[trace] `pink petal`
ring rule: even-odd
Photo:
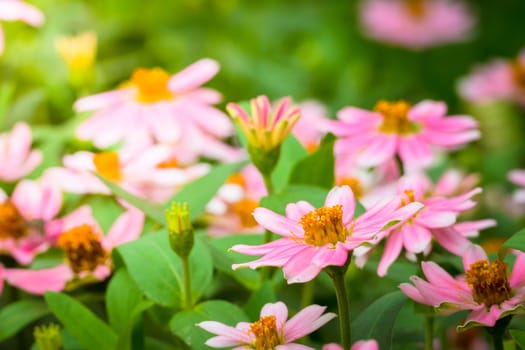
[[[43,294],[47,291],[62,291],[68,281],[72,279],[74,275],[70,268],[64,264],[55,267],[41,270],[19,269],[4,269],[4,277],[7,282],[16,287],[24,290],[30,293],[37,294]]]
[[[208,339],[205,343],[205,344],[211,347],[221,348],[235,346],[235,345],[239,345],[239,340],[229,336],[218,336]]]
[[[431,242],[432,236],[430,232],[425,228],[419,225],[415,224],[406,224],[400,229],[403,233],[403,239],[404,245],[407,251],[416,254],[424,252]]]
[[[438,265],[433,262],[422,261],[421,266],[422,270],[425,276],[430,283],[441,286],[454,285],[456,284],[456,281],[451,275]]]
[[[509,283],[512,288],[522,287],[525,283],[525,253],[521,252],[517,252],[516,255],[516,260],[515,260],[512,272]]]
[[[400,285],[399,286],[399,287],[402,291],[405,294],[410,298],[418,303],[423,304],[429,304],[426,300],[421,294],[417,288],[412,285],[408,283],[404,283]]]
[[[275,350],[313,350],[315,349],[301,344],[293,343],[288,343],[290,344],[278,345],[275,348]]]
[[[498,319],[499,319],[503,312],[510,310],[511,309],[500,308],[500,305],[492,305],[487,313],[485,306],[483,306],[478,309],[473,310],[468,316],[464,324],[465,326],[470,322],[476,322],[480,323],[489,327],[493,327]]]
[[[342,209],[343,213],[342,219],[344,226],[348,225],[353,218],[355,209],[355,198],[350,186],[334,187],[328,194],[326,198],[324,206],[327,207],[331,207],[337,205],[342,205]]]
[[[456,222],[457,214],[451,211],[434,211],[427,207],[427,210],[423,209],[418,215],[415,219],[418,224],[430,228],[438,228],[447,227],[452,225]]]
[[[284,337],[285,343],[291,342],[313,332],[321,327],[332,319],[336,317],[336,314],[332,313],[327,313],[322,315],[326,308],[318,305],[310,305],[300,311],[286,323],[284,331]]]
[[[467,247],[462,255],[463,255],[463,263],[465,271],[469,270],[471,265],[477,261],[488,260],[488,258],[485,252],[481,246],[474,244],[472,244]]]
[[[268,230],[286,237],[294,236],[297,237],[302,237],[304,233],[302,226],[295,222],[268,209],[260,207],[254,210],[253,215],[256,221],[262,226]]]
[[[140,236],[144,224],[145,216],[142,211],[135,209],[131,209],[120,215],[112,226],[108,233],[103,240],[103,244],[106,249],[110,250],[114,247],[136,239]]]
[[[175,93],[182,93],[196,88],[209,81],[212,77],[216,75],[220,68],[219,63],[213,59],[205,58],[197,61],[171,77],[168,83],[168,88]]]
[[[398,257],[401,252],[403,245],[403,237],[401,231],[396,230],[390,234],[387,238],[384,250],[378,266],[378,275],[382,277],[386,275],[389,267]]]
[[[331,247],[329,244],[319,248],[317,254],[315,254],[311,261],[313,265],[323,268],[330,265],[343,266],[346,262],[348,258],[348,252],[343,244],[338,243],[335,248]]]
[[[357,161],[360,166],[367,167],[371,167],[379,165],[385,162],[394,156],[398,140],[397,134],[377,134],[371,143],[367,145],[365,149],[358,155]]]
[[[73,107],[75,111],[80,112],[96,110],[106,108],[116,103],[123,101],[130,91],[120,89],[101,93],[81,98],[74,103]],[[87,121],[83,122],[86,123]]]
[[[278,329],[281,329],[285,324],[288,318],[288,310],[286,306],[283,302],[278,302],[274,303],[268,303],[264,305],[260,312],[261,317],[274,315],[276,318],[276,324]]]
[[[378,344],[376,340],[362,340],[353,344],[350,350],[379,350],[379,348]]]
[[[317,252],[316,247],[308,246],[306,245],[302,250],[298,251],[292,256],[290,256],[289,260],[284,264],[283,269],[284,276],[288,283],[288,284],[297,283],[304,283],[309,281],[316,277],[321,272],[322,268],[311,263],[310,262]]]
[[[39,26],[43,24],[44,20],[44,15],[40,10],[33,6],[25,3],[21,1],[2,1],[0,4],[0,20],[6,20],[11,21],[20,20],[24,22],[33,26]]]
[[[467,248],[471,245],[471,242],[466,238],[458,231],[454,227],[443,228],[439,229],[433,229],[432,232],[435,239],[439,244],[452,253],[459,256],[462,256]]]
[[[309,203],[305,201],[300,201],[296,203],[289,203],[286,207],[286,216],[290,219],[294,221],[299,222],[304,215],[317,209],[314,207]]]
[[[219,322],[213,321],[203,321],[196,325],[211,333],[237,340],[237,344],[244,342],[245,343],[250,343],[250,338],[247,333],[230,326],[225,325]]]

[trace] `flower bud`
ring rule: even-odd
[[[52,324],[39,326],[35,327],[34,332],[35,341],[39,350],[58,350],[62,349],[62,339],[61,330],[59,326],[55,324],[51,323]]]
[[[190,218],[189,211],[189,207],[187,203],[173,203],[170,209],[166,209],[166,214],[168,226],[169,241],[172,249],[180,258],[187,258],[191,252],[194,242],[194,236],[193,227]]]

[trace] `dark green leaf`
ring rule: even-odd
[[[521,348],[525,348],[525,331],[517,330],[518,329],[513,329],[509,331],[512,337]]]
[[[284,214],[287,203],[294,203],[301,200],[307,201],[315,207],[322,207],[326,198],[328,191],[317,187],[301,186],[290,186],[275,194],[262,198],[259,206],[267,208],[277,213]]]
[[[392,343],[392,332],[394,325],[396,319],[407,298],[402,292],[398,291],[384,295],[373,303],[356,318],[352,324],[352,336],[354,340],[367,339],[377,339],[380,349],[385,350],[391,349]]]
[[[170,322],[170,327],[171,331],[182,339],[195,350],[207,350],[211,348],[205,345],[206,340],[214,336],[214,335],[197,326],[196,324],[203,321],[217,321],[234,327],[239,322],[244,321],[248,321],[248,318],[242,310],[237,305],[221,300],[210,300],[197,305],[192,311],[182,311],[177,313]]]
[[[302,185],[307,185],[330,189],[334,186],[334,163],[333,146],[336,138],[331,134],[327,134],[323,139],[320,145],[315,152],[297,162],[290,173],[289,184]]]
[[[127,327],[130,322],[135,309],[143,299],[143,296],[141,292],[132,280],[125,269],[120,269],[112,278],[108,285],[106,296],[106,301],[109,323],[118,335]]]
[[[262,285],[260,289],[254,292],[250,297],[246,303],[243,308],[246,312],[250,319],[255,320],[259,319],[260,315],[260,311],[263,306],[268,303],[276,303],[276,295],[273,288],[271,283],[267,281]]]
[[[522,229],[513,235],[508,239],[505,242],[502,246],[501,249],[502,250],[505,248],[512,249],[516,249],[525,252],[525,229]]]
[[[45,303],[39,300],[22,300],[5,306],[0,311],[0,341],[4,340],[14,335],[19,331],[32,322],[40,318],[49,313],[49,309]]]
[[[288,183],[289,178],[293,168],[297,161],[307,156],[307,152],[301,144],[297,140],[293,135],[289,135],[282,144],[280,157],[276,167],[272,174],[272,179],[275,191],[278,191],[284,188]]]
[[[61,322],[71,335],[83,346],[88,349],[106,350],[114,350],[117,344],[117,336],[113,330],[106,324],[94,315],[89,309],[73,298],[64,294],[53,292],[46,292],[45,299],[49,307],[55,315]]]

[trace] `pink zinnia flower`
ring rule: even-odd
[[[476,194],[481,192],[481,188],[475,188],[467,192],[446,197],[434,194],[434,188],[429,178],[423,174],[412,174],[401,179],[398,186],[398,193],[405,196],[405,202],[417,201],[424,204],[424,208],[417,213],[409,220],[393,229],[389,229],[386,233],[386,242],[383,254],[380,260],[377,273],[381,276],[386,275],[389,267],[398,257],[404,247],[409,258],[419,254],[428,255],[431,251],[433,239],[450,252],[460,256],[472,244],[467,237],[473,237],[477,235],[478,231],[496,224],[494,220],[484,220],[456,223],[457,218],[459,214],[474,207],[476,203],[470,198]],[[359,251],[358,265],[363,265],[366,260],[365,254],[370,250],[365,248]],[[449,186],[444,183],[449,179],[446,174],[444,179],[438,182],[437,191]]]
[[[468,38],[474,24],[474,18],[464,3],[456,1],[444,0],[367,0],[362,3],[360,11],[361,21],[364,34],[373,39],[412,49],[422,49],[451,42],[463,41]]]
[[[201,59],[173,76],[159,68],[149,69],[139,68],[133,73],[131,80],[116,90],[82,98],[75,103],[74,107],[77,112],[96,111],[93,115],[78,126],[77,133],[78,138],[92,140],[97,147],[104,148],[123,140],[131,140],[144,137],[152,139],[157,142],[170,144],[189,143],[188,134],[198,134],[200,139],[213,143],[218,143],[217,139],[229,136],[233,133],[232,124],[226,115],[212,106],[220,101],[220,94],[213,90],[200,87],[213,77],[219,70],[219,64],[211,59]]]
[[[265,304],[261,310],[259,320],[252,323],[242,322],[233,327],[214,321],[206,321],[196,324],[200,327],[211,333],[218,335],[207,340],[205,344],[213,348],[235,347],[236,350],[264,349],[291,350],[314,350],[310,347],[296,343],[294,341],[317,330],[336,316],[334,313],[327,313],[323,314],[326,308],[318,305],[311,305],[298,312],[295,316],[288,320],[288,310],[286,306],[283,302]]]
[[[463,256],[463,263],[466,275],[454,278],[442,268],[433,262],[422,262],[421,266],[427,281],[417,276],[411,276],[413,285],[406,283],[400,285],[401,290],[412,299],[419,303],[439,307],[439,311],[449,314],[461,310],[471,310],[465,322],[461,327],[468,327],[472,325],[481,325],[493,327],[498,319],[516,312],[518,308],[523,308],[523,303],[525,299],[525,275],[523,271],[525,267],[525,253],[515,251],[516,258],[513,270],[509,277],[507,273],[507,264],[498,259],[489,262],[486,254],[480,246],[472,245],[465,252]]]
[[[309,281],[316,277],[323,268],[331,265],[342,266],[346,263],[349,251],[365,243],[372,244],[378,240],[381,232],[387,224],[405,220],[417,212],[421,207],[421,203],[411,203],[406,206],[401,206],[401,196],[377,204],[359,217],[354,218],[354,212],[356,204],[352,190],[347,186],[333,188],[329,193],[322,208],[317,209],[307,202],[303,201],[287,204],[285,217],[265,208],[257,208],[254,212],[254,216],[257,222],[269,231],[277,233],[283,237],[269,243],[258,246],[236,245],[230,249],[243,254],[254,255],[264,255],[260,259],[246,263],[232,265],[234,269],[244,266],[254,269],[261,266],[282,266],[285,278],[291,283],[301,283]]]
[[[218,191],[206,207],[206,218],[209,223],[208,232],[211,236],[221,236],[236,233],[261,233],[265,231],[255,220],[252,215],[253,210],[258,207],[260,199],[268,194],[262,176],[253,165],[248,165],[239,173],[231,175],[226,183]]]
[[[30,126],[22,122],[18,122],[10,133],[5,133],[0,135],[0,180],[9,182],[17,180],[27,175],[39,165],[42,159],[42,155],[40,151],[31,149],[32,138]],[[2,4],[0,0],[0,13]]]
[[[44,20],[44,16],[40,10],[33,6],[18,0],[0,0],[0,21],[15,21],[19,20],[24,22],[32,26],[39,26],[43,24]],[[4,49],[4,37],[3,32],[0,26],[0,54],[2,54]]]
[[[203,175],[210,169],[208,164],[200,164],[184,167],[178,163],[177,159],[172,157],[171,147],[156,145],[136,150],[127,148],[117,152],[105,152],[95,153],[84,151],[80,151],[72,155],[65,156],[63,160],[65,167],[48,169],[43,176],[43,181],[55,183],[67,192],[80,193],[93,193],[110,194],[110,190],[93,174],[96,173],[120,185],[129,192],[153,202],[162,203],[173,195],[178,188],[194,179]]]
[[[354,343],[350,349],[351,350],[379,350],[379,348],[378,344],[376,340],[361,340],[355,343]],[[337,344],[333,343],[331,343],[323,346],[322,350],[344,350],[343,347]]]
[[[456,149],[471,141],[479,138],[480,134],[475,120],[468,116],[446,116],[447,108],[446,103],[433,101],[423,101],[413,106],[404,101],[393,102],[379,101],[372,112],[354,107],[347,107],[338,112],[339,121],[334,121],[330,130],[340,138],[336,141],[335,150],[336,154],[349,153],[356,154],[358,165],[368,167],[377,166],[393,159],[398,154],[406,170],[413,170],[432,165],[435,159],[433,149]]]
[[[138,238],[141,234],[144,222],[144,214],[136,209],[129,209],[117,218],[105,236],[98,223],[92,215],[90,206],[83,206],[67,216],[62,223],[62,231],[56,237],[56,245],[63,250],[65,255],[65,262],[52,268],[39,270],[23,269],[12,269],[4,273],[6,280],[11,284],[26,291],[36,294],[42,294],[47,290],[59,291],[66,288],[67,283],[75,279],[93,278],[97,280],[103,280],[111,274],[111,250],[115,247]]]
[[[522,51],[515,60],[496,59],[486,64],[475,66],[471,74],[467,77],[462,79],[459,84],[459,93],[466,99],[473,102],[484,103],[500,100],[504,100],[515,101],[525,106],[525,50]]]
[[[328,127],[327,121],[330,120],[327,115],[326,107],[317,101],[306,101],[299,104],[301,116],[295,124],[291,132],[304,147],[310,152],[314,151],[317,147],[323,136],[327,133]]]
[[[38,183],[30,180],[22,180],[15,188],[10,198],[0,189],[0,253],[5,253],[10,255],[21,264],[29,264],[37,254],[47,250],[50,245],[52,238],[61,228],[62,219],[54,219],[61,209],[62,201],[62,194],[57,188],[49,184]]]
[[[515,184],[521,186],[521,188],[515,191],[513,195],[513,198],[515,202],[520,203],[525,203],[525,170],[521,169],[516,169],[509,172],[508,175],[509,180]]]

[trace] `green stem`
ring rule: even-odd
[[[189,261],[188,257],[186,257],[181,259],[183,270],[184,277],[184,281],[186,308],[190,310],[193,306],[192,297],[191,283],[191,279]]]
[[[434,328],[434,315],[430,315],[429,314],[425,315],[425,350],[432,350],[433,348]]]
[[[303,284],[302,288],[301,303],[301,309],[306,307],[312,304],[313,299],[315,290],[315,279],[311,281]]]
[[[340,267],[334,266],[329,266],[325,270],[331,278],[336,294],[338,309],[339,324],[340,326],[341,342],[344,349],[350,349],[351,341],[351,336],[350,317],[348,297],[346,288],[345,277],[347,266]]]
[[[494,350],[504,350],[503,340],[503,336],[512,318],[512,314],[496,321],[496,324],[492,327],[486,327],[487,332],[492,336]]]
[[[273,182],[271,178],[271,174],[263,174],[263,178],[268,195],[270,195],[274,193],[274,189]]]
[[[503,338],[501,333],[495,334],[497,333],[493,334],[492,333],[492,337],[494,350],[504,350],[503,342]]]

